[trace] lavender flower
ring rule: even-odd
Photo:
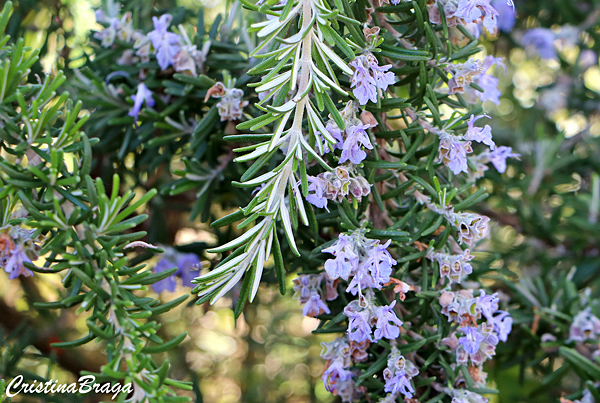
[[[441,132],[440,135],[439,154],[438,158],[442,162],[455,174],[458,174],[462,172],[468,173],[467,154],[472,153],[471,141],[464,141],[461,137],[455,136],[445,132]]]
[[[500,104],[500,100],[501,92],[498,88],[499,79],[488,73],[493,66],[502,66],[506,74],[506,67],[503,62],[502,58],[499,58],[491,56],[486,56],[483,61],[481,74],[474,77],[473,82],[483,89],[483,93],[471,87],[467,87],[465,94],[468,101],[474,103],[478,100],[481,102],[488,100],[498,105]]]
[[[4,227],[0,228],[0,268],[4,268],[4,271],[9,274],[9,279],[12,280],[20,276],[29,277],[35,274],[25,266],[25,264],[33,264],[32,261],[38,258],[38,254],[41,247],[39,236],[34,238],[35,230],[29,230],[8,225]]]
[[[128,115],[134,118],[134,124],[137,126],[138,117],[143,103],[146,103],[146,106],[151,107],[155,106],[155,102],[152,96],[152,93],[144,83],[140,83],[137,88],[137,93],[130,97],[134,102],[133,108],[129,111]]]
[[[349,318],[348,333],[348,338],[353,341],[360,343],[367,341],[365,340],[374,341],[372,335],[372,331],[370,322],[372,313],[372,308],[368,302],[366,306],[363,306],[359,300],[353,300],[344,309],[344,314]]]
[[[157,273],[177,267],[176,272],[172,275],[153,284],[152,289],[157,293],[164,291],[174,292],[176,288],[176,277],[181,278],[183,287],[193,287],[192,280],[199,275],[200,267],[201,263],[197,255],[192,253],[181,253],[171,248],[166,248],[165,253],[153,269]]]
[[[316,317],[320,314],[325,313],[329,314],[331,311],[323,301],[321,296],[317,291],[313,291],[310,296],[303,309],[303,315],[306,316]]]
[[[439,301],[442,308],[442,313],[448,317],[448,322],[453,321],[460,324],[470,323],[475,324],[477,320],[481,318],[481,310],[478,299],[473,296],[472,290],[461,290],[456,292],[446,291],[442,292]]]
[[[371,186],[365,178],[355,172],[355,168],[350,168],[343,166],[339,166],[332,172],[325,172],[321,173],[316,177],[308,176],[309,186],[309,194],[306,198],[307,201],[317,207],[327,209],[327,201],[330,200],[340,201],[345,197],[349,195],[360,201],[362,197],[369,195],[371,190]]]
[[[360,229],[348,235],[340,234],[340,239],[330,247],[323,250],[323,252],[334,254],[337,258],[327,260],[324,268],[332,279],[340,278],[347,280],[351,279],[346,291],[354,295],[361,294],[364,288],[374,288],[381,289],[384,284],[390,281],[391,267],[397,263],[387,251],[391,240],[382,245],[376,240],[372,240],[365,237]]]
[[[549,29],[543,28],[534,28],[527,31],[521,40],[522,46],[532,53],[539,56],[544,59],[556,59],[557,57],[556,51],[554,45],[555,33]]]
[[[431,251],[425,256],[432,261],[437,261],[439,265],[441,278],[447,277],[452,285],[453,282],[460,283],[467,275],[472,273],[472,265],[469,263],[473,258],[468,248],[461,254],[455,255],[451,255],[443,253],[435,253]]]
[[[498,12],[497,21],[497,26],[500,31],[508,33],[512,30],[516,22],[516,15],[514,9],[514,5],[512,6],[504,0],[491,0],[491,6]]]
[[[466,335],[458,340],[458,344],[456,348],[457,360],[458,364],[465,364],[470,361],[476,365],[480,365],[495,354],[495,348],[499,341],[497,336],[493,331],[493,326],[483,322],[478,328],[470,327],[464,327],[460,329]],[[449,338],[456,338],[455,333]]]
[[[397,348],[393,347],[388,357],[388,365],[383,374],[385,382],[384,391],[390,393],[394,397],[401,394],[410,399],[415,391],[410,382],[411,379],[419,373],[415,365],[411,361],[407,360],[402,356]],[[390,399],[390,401],[397,401],[394,399]]]
[[[360,164],[366,157],[366,152],[361,149],[361,145],[368,149],[373,149],[373,147],[366,132],[366,130],[371,126],[362,124],[358,124],[353,126],[349,126],[346,130],[346,137],[343,143],[341,157],[339,162],[342,163],[346,161],[350,161],[354,164]]]
[[[497,19],[498,13],[491,5],[489,0],[459,0],[456,6],[456,10],[452,16],[453,18],[457,18],[463,21],[464,24],[471,23],[477,23],[482,22],[486,30],[491,34],[497,34]]]
[[[348,64],[355,69],[354,74],[351,79],[351,86],[353,89],[353,93],[361,105],[365,105],[370,101],[376,104],[377,100],[378,89],[386,91],[388,86],[395,83],[395,78],[393,73],[388,71],[393,65],[379,66],[377,59],[371,53],[358,56]]]
[[[459,343],[468,354],[474,354],[479,351],[481,343],[484,339],[484,336],[479,333],[476,328],[470,327],[464,327],[460,330],[466,335],[458,339]]]
[[[407,378],[405,371],[396,371],[390,378],[386,380],[384,391],[394,394],[401,394],[409,398],[413,397],[414,389]]]
[[[5,256],[3,265],[6,273],[9,273],[9,279],[15,279],[21,275],[25,277],[33,276],[33,272],[25,267],[25,263],[32,263],[31,259],[29,258],[25,252],[23,245],[16,245],[14,249],[10,250]]]
[[[493,151],[489,153],[489,159],[499,173],[504,173],[507,167],[506,160],[508,158],[515,158],[520,156],[520,154],[513,153],[511,147],[504,146],[500,146]]]
[[[329,213],[329,209],[327,208],[328,200],[325,196],[325,191],[326,193],[328,183],[324,179],[320,177],[307,176],[308,184],[309,182],[308,191],[313,193],[309,193],[306,197],[306,201],[310,203],[319,208],[325,208]]]
[[[429,208],[436,212],[445,216],[447,220],[455,226],[459,230],[458,235],[458,243],[465,243],[470,247],[487,235],[487,232],[489,219],[488,217],[466,212],[455,213],[453,206],[448,206],[443,209],[439,209],[432,205]]]
[[[174,292],[176,288],[176,279],[175,275],[171,275],[151,285],[154,292],[159,293],[165,291]],[[168,259],[163,259],[158,262],[154,268],[154,273],[160,273],[170,269],[176,267],[176,264],[172,261]]]
[[[483,72],[483,66],[482,61],[470,58],[464,63],[457,63],[449,65],[446,69],[452,73],[452,77],[448,83],[448,94],[464,93],[466,86],[474,81],[475,77]]]
[[[348,369],[351,365],[351,347],[346,337],[342,337],[328,343],[325,342],[321,343],[323,349],[321,353],[321,357],[327,360],[322,378],[325,388],[330,392],[340,392],[339,387],[342,386],[342,382],[350,380],[354,374]]]
[[[103,11],[97,10],[95,14],[97,22],[107,24],[107,27],[101,31],[94,33],[94,38],[101,40],[101,46],[107,48],[112,46],[117,38],[128,43],[130,41],[134,32],[132,24],[132,16],[131,12],[127,12],[119,19],[117,16],[111,17],[106,16]]]
[[[589,307],[575,315],[569,331],[569,341],[578,341],[583,342],[589,340],[598,341],[600,338],[600,320],[592,312]]]
[[[400,331],[399,327],[403,325],[403,322],[399,319],[393,311],[396,301],[394,301],[388,306],[381,306],[376,308],[372,317],[377,319],[376,328],[374,335],[374,340],[378,340],[385,338],[392,340],[398,338]]]
[[[476,121],[483,117],[490,118],[489,116],[485,115],[471,115],[471,116],[468,122],[468,128],[466,133],[464,136],[464,140],[476,141],[480,143],[483,143],[489,146],[492,151],[496,147],[492,137],[491,127],[486,124],[484,128],[476,127],[474,125]]]
[[[359,258],[354,249],[353,241],[351,237],[345,234],[340,234],[338,241],[328,248],[325,249],[321,252],[333,254],[336,259],[328,259],[325,263],[325,269],[330,278],[335,279],[340,278],[347,280],[352,272],[356,270],[359,262]]]
[[[369,250],[367,259],[364,261],[363,265],[370,273],[373,280],[376,285],[375,288],[381,288],[385,283],[389,282],[392,271],[392,266],[397,264],[390,254],[387,250],[391,243],[390,239],[384,244],[376,244]]]
[[[510,316],[508,312],[504,311],[498,311],[499,315],[489,317],[487,322],[493,324],[494,330],[498,335],[499,341],[506,342],[509,334],[511,333],[512,329],[513,320]]]
[[[161,70],[166,70],[169,66],[173,64],[175,57],[180,49],[181,38],[176,34],[167,31],[173,17],[169,14],[164,14],[159,18],[153,17],[154,30],[148,33],[148,37],[151,41],[152,45],[156,52],[156,57]]]
[[[134,41],[133,48],[136,50],[135,54],[139,57],[141,61],[145,63],[150,60],[151,50],[151,46],[152,44],[149,37],[139,32],[134,32],[133,37]]]
[[[201,261],[195,253],[182,253],[177,255],[176,266],[178,269],[175,275],[181,278],[183,286],[193,288],[194,286],[192,282],[198,275],[201,264]]]

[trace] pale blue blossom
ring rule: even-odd
[[[134,118],[134,122],[137,127],[137,122],[140,111],[143,104],[145,103],[147,107],[153,107],[155,104],[152,93],[144,83],[140,83],[137,88],[137,93],[130,97],[134,102],[133,108],[129,111],[128,115]]]
[[[156,58],[161,70],[165,70],[174,63],[175,57],[180,50],[181,40],[180,36],[167,30],[173,18],[170,14],[164,14],[159,18],[153,17],[154,30],[148,33],[148,37],[151,41],[152,45],[156,52]]]

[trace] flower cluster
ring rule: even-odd
[[[33,276],[34,273],[26,267],[26,264],[34,264],[31,262],[37,260],[41,247],[40,243],[41,237],[35,235],[35,231],[16,226],[8,225],[0,228],[0,268],[3,268],[5,272],[9,274],[9,279],[15,279],[21,275],[25,277]]]
[[[488,100],[498,105],[501,93],[498,87],[498,78],[490,74],[490,69],[495,66],[503,67],[506,73],[506,68],[501,58],[491,56],[487,56],[482,60],[470,58],[467,62],[450,64],[445,69],[453,75],[448,82],[448,93],[452,95],[457,93],[464,94],[465,100],[470,103],[474,104]],[[477,86],[477,88],[469,84]]]
[[[438,128],[421,119],[419,123],[422,127],[430,132],[434,133],[439,137],[438,160],[449,168],[454,174],[467,173],[470,175],[470,179],[474,180],[482,176],[487,169],[486,164],[490,162],[494,165],[499,172],[503,173],[506,168],[506,159],[510,157],[518,157],[519,155],[512,152],[512,148],[504,146],[497,147],[492,137],[492,131],[489,125],[482,127],[475,126],[475,123],[480,119],[485,117],[490,118],[486,115],[474,115],[472,114],[467,122],[467,129],[465,133],[461,135],[456,134],[448,127]],[[477,155],[471,155],[473,152],[472,141],[486,145],[488,148]],[[475,167],[475,171],[469,171],[469,162]]]
[[[232,121],[241,119],[244,107],[248,105],[248,101],[242,99],[244,94],[242,90],[234,87],[233,85],[233,81],[230,80],[227,86],[220,82],[217,83],[212,87],[208,91],[205,98],[205,103],[210,97],[219,98],[220,100],[217,104],[218,111],[221,121]]]
[[[441,24],[441,18],[440,5],[444,12],[446,23],[449,27],[454,27],[460,24],[469,28],[481,24],[491,34],[496,34],[498,31],[498,18],[500,14],[492,5],[490,0],[438,0],[431,3],[428,9],[430,21],[435,24]],[[502,12],[514,16],[514,12],[509,6],[501,9]],[[503,29],[509,24],[503,21]]]
[[[436,261],[439,265],[441,278],[448,278],[451,285],[453,282],[460,283],[467,275],[472,273],[472,268],[470,262],[473,258],[469,249],[464,250],[462,253],[454,255],[448,254],[447,253],[433,252],[433,249],[430,249],[426,257],[432,261]]]
[[[349,234],[340,234],[339,239],[331,246],[322,250],[322,252],[333,254],[335,258],[326,260],[324,268],[330,278],[335,279],[339,278],[349,282],[346,292],[356,295],[362,295],[362,290],[369,288],[381,289],[383,285],[389,282],[392,271],[392,266],[397,264],[391,256],[387,249],[391,241],[382,244],[377,240],[365,238],[363,230],[358,230]]]
[[[365,105],[370,101],[377,104],[378,94],[379,90],[385,92],[389,85],[393,85],[396,81],[393,73],[388,71],[392,68],[392,64],[380,66],[375,56],[371,53],[358,56],[348,64],[355,69],[351,81],[351,85],[354,95],[361,105]]]
[[[351,196],[360,201],[362,197],[369,195],[371,190],[371,186],[365,178],[355,172],[355,168],[344,166],[338,166],[332,171],[322,172],[315,177],[311,176],[306,176],[309,183],[308,191],[311,193],[305,199],[310,203],[319,208],[324,208],[328,211],[327,205],[329,200],[340,202],[344,197]]]
[[[415,365],[409,360],[405,359],[400,352],[397,347],[394,346],[388,356],[387,367],[384,371],[383,374],[385,382],[384,391],[390,394],[385,398],[396,402],[396,397],[401,394],[408,399],[412,398],[415,391],[413,386],[411,384],[411,379],[416,376],[419,372]]]
[[[294,298],[298,299],[303,306],[303,316],[315,317],[323,313],[331,313],[324,300],[331,301],[338,297],[336,286],[339,281],[330,279],[324,272],[320,274],[314,274],[300,275],[294,281]],[[323,291],[323,282],[325,288]]]
[[[489,217],[484,216],[473,213],[463,212],[458,213],[454,211],[454,207],[449,205],[441,209],[429,203],[428,208],[433,211],[444,216],[452,225],[458,229],[458,237],[457,241],[461,244],[465,243],[465,244],[472,248],[475,244],[486,236],[488,231],[488,227]]]
[[[378,306],[375,304],[373,292],[370,290],[363,295],[360,295],[358,299],[351,301],[344,309],[344,314],[349,318],[348,333],[349,339],[358,343],[362,343],[366,341],[375,342],[384,338],[391,340],[397,339],[400,334],[400,327],[404,324],[396,315],[393,309],[397,301],[394,301],[388,306]],[[374,324],[376,328],[373,334],[372,328]]]
[[[499,310],[499,299],[497,294],[488,295],[481,289],[479,297],[474,297],[472,290],[461,290],[456,292],[444,291],[440,297],[440,304],[442,308],[442,313],[448,317],[448,321],[458,324],[459,328],[448,337],[444,338],[442,342],[456,352],[457,363],[464,364],[470,362],[475,365],[480,365],[495,354],[495,348],[499,340],[506,341],[512,327],[512,319],[506,311]],[[478,324],[478,320],[484,320],[483,322]]]
[[[114,15],[108,16],[101,10],[97,10],[95,14],[96,20],[98,22],[107,25],[104,29],[95,33],[94,36],[96,39],[100,40],[103,47],[111,47],[117,39],[124,42],[129,42],[132,40],[134,32],[132,21],[132,16],[131,12],[126,12],[120,19],[117,15],[118,9],[114,10]]]
[[[321,344],[323,348],[321,357],[326,360],[322,377],[326,390],[340,396],[343,402],[352,402],[358,394],[352,378],[356,374],[350,369],[353,363],[357,363],[365,361],[368,357],[366,350],[369,345],[369,341],[358,343],[350,340],[345,336],[328,343],[324,342]]]
[[[101,46],[108,48],[113,46],[116,38],[131,46],[131,48],[125,50],[118,64],[131,65],[140,62],[148,62],[153,54],[161,70],[167,70],[171,65],[176,72],[189,74],[194,76],[198,75],[198,71],[202,71],[210,45],[209,41],[205,42],[203,49],[199,50],[191,42],[185,31],[181,28],[181,35],[168,31],[173,19],[172,15],[166,14],[152,18],[154,29],[146,34],[139,30],[134,30],[131,13],[126,13],[119,19],[118,14],[118,9],[112,9],[110,18],[101,10],[96,11],[96,18],[98,22],[107,25],[103,30],[95,33],[94,37],[101,40]]]
[[[198,275],[202,264],[197,255],[193,253],[181,253],[172,248],[167,247],[163,256],[158,262],[154,268],[155,273],[159,273],[176,267],[177,271],[172,275],[153,284],[152,289],[158,293],[164,291],[174,292],[176,288],[176,277],[181,278],[181,284],[185,287],[193,288],[192,280]]]

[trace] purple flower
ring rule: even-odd
[[[306,196],[306,200],[310,203],[319,208],[325,208],[329,212],[328,207],[327,209],[328,199],[324,195],[326,191],[327,187],[327,182],[320,177],[306,176],[309,183],[308,190],[309,192],[313,192],[315,193],[310,193]]]
[[[451,284],[454,282],[461,283],[462,279],[472,272],[472,266],[468,262],[473,259],[469,249],[467,249],[461,254],[455,255],[451,255],[444,253],[435,253],[432,251],[428,253],[426,257],[431,260],[434,260],[438,262],[440,269],[440,276],[449,278]]]
[[[481,87],[485,91],[481,92],[473,89],[475,97],[478,98],[482,102],[488,100],[498,105],[500,104],[500,100],[501,92],[498,88],[498,84],[499,80],[498,78],[488,74],[483,74],[478,76],[475,83]]]
[[[310,296],[303,308],[303,315],[306,316],[315,317],[323,313],[329,314],[330,310],[321,298],[321,295],[317,291],[313,291]]]
[[[458,242],[462,244],[464,242],[470,247],[481,239],[486,236],[488,227],[489,217],[477,215],[477,214],[461,212],[454,215],[455,221],[455,226],[459,229],[458,238]]]
[[[167,31],[173,17],[169,14],[163,14],[160,18],[154,17],[152,18],[155,29],[147,34],[156,52],[157,60],[161,70],[165,70],[173,63],[176,56],[180,49],[180,43],[181,41],[179,35]]]
[[[353,93],[361,105],[365,105],[370,101],[376,104],[377,100],[378,89],[386,91],[388,86],[395,83],[395,77],[393,73],[388,71],[393,65],[379,66],[377,59],[371,54],[357,56],[354,60],[349,63],[355,70],[351,80],[351,86],[353,89]]]
[[[367,340],[372,341],[372,331],[370,321],[370,309],[363,307],[358,300],[354,300],[347,305],[344,309],[344,314],[349,318],[348,333],[348,338],[353,341],[361,343]]]
[[[473,78],[473,82],[483,89],[483,93],[471,87],[466,87],[466,93],[468,102],[475,103],[478,98],[482,102],[488,100],[498,105],[500,101],[501,92],[498,88],[499,79],[488,73],[493,66],[502,66],[506,74],[506,67],[503,62],[502,58],[490,56],[486,56],[481,66],[481,73]]]
[[[152,107],[156,104],[152,96],[152,93],[144,83],[140,83],[137,88],[137,93],[130,97],[134,102],[133,108],[129,111],[128,115],[134,118],[134,123],[137,127],[137,122],[139,113],[144,102],[146,103],[146,106]]]
[[[368,269],[376,285],[376,288],[381,288],[385,283],[389,282],[392,271],[392,266],[397,264],[390,254],[387,250],[392,240],[388,240],[385,244],[376,246],[370,251],[367,259],[364,263],[365,268]]]
[[[497,316],[488,318],[488,322],[492,324],[494,328],[494,331],[498,333],[498,337],[500,341],[506,342],[509,334],[511,333],[512,329],[513,320],[509,313],[505,311],[498,311],[499,314]]]
[[[492,295],[487,295],[484,290],[481,290],[478,298],[477,299],[477,305],[481,312],[484,317],[489,320],[492,316],[498,309],[499,298],[497,293],[491,294]]]
[[[556,51],[554,45],[555,34],[550,29],[542,28],[534,28],[527,31],[521,40],[522,46],[526,48],[534,54],[538,55],[544,59],[556,59],[557,57]]]
[[[157,273],[176,267],[177,269],[175,273],[168,277],[153,284],[152,289],[158,293],[165,291],[174,292],[176,288],[176,278],[179,277],[182,279],[182,285],[188,287],[193,287],[192,280],[199,275],[200,265],[201,263],[197,255],[193,253],[180,253],[169,248],[153,269]]]
[[[497,33],[497,19],[498,13],[490,4],[490,0],[459,0],[456,7],[456,11],[453,16],[462,20],[466,23],[477,23],[482,21],[484,26],[489,33],[493,34]]]
[[[25,263],[32,263],[31,259],[27,255],[24,249],[24,245],[16,245],[13,249],[4,254],[4,261],[3,265],[6,273],[9,273],[9,279],[11,280],[15,279],[21,275],[25,277],[33,276],[34,273],[32,271],[25,267]]]
[[[461,330],[465,335],[465,336],[459,338],[459,344],[461,344],[466,352],[470,354],[474,354],[480,349],[480,345],[484,338],[478,331],[477,328],[469,327],[462,327]]]
[[[496,147],[492,137],[491,126],[487,125],[483,128],[473,126],[477,120],[484,117],[489,118],[489,116],[485,115],[478,115],[480,116],[471,115],[470,119],[468,122],[468,128],[466,133],[464,136],[464,140],[476,141],[488,145],[492,150]]]
[[[151,285],[154,292],[159,293],[165,291],[174,292],[176,288],[176,282],[175,275],[172,275]],[[153,270],[157,273],[159,273],[172,268],[176,267],[176,264],[170,260],[163,257],[156,265]]]
[[[178,269],[175,275],[182,279],[182,285],[188,287],[194,287],[192,280],[198,277],[201,261],[195,253],[185,253],[178,256],[176,263]]]
[[[457,354],[457,362],[463,364],[470,361],[476,365],[480,365],[485,361],[495,355],[495,347],[499,341],[497,336],[493,331],[493,326],[483,322],[478,328],[470,327],[464,327],[460,329],[466,336],[459,338],[456,350]]]
[[[394,300],[389,306],[382,306],[375,308],[375,312],[373,316],[377,318],[376,329],[374,335],[374,340],[380,340],[382,337],[391,340],[398,338],[400,331],[399,327],[403,325],[403,321],[399,320],[393,310],[396,303]]]
[[[360,148],[363,146],[368,149],[373,149],[373,147],[366,132],[366,130],[371,126],[362,124],[357,124],[359,125],[349,126],[346,130],[346,137],[343,143],[341,157],[339,162],[342,163],[349,161],[355,164],[360,164],[366,157],[366,152]]]
[[[329,392],[333,392],[334,386],[338,380],[343,381],[348,380],[352,378],[354,374],[349,370],[344,367],[344,360],[338,358],[330,361],[323,374],[322,379],[324,383],[326,388]]]
[[[376,85],[380,90],[386,91],[388,86],[395,84],[396,80],[393,72],[387,71],[393,68],[391,64],[380,66],[379,67],[377,59],[374,56],[370,55],[367,58],[367,62],[373,76],[375,80]]]
[[[314,276],[309,274],[310,275],[299,275],[298,278],[293,280],[294,284],[293,288],[294,292],[294,298],[298,299],[302,303],[306,303],[311,295],[312,290],[316,288],[315,285]]]
[[[514,5],[510,5],[504,0],[492,0],[491,3],[492,7],[498,12],[497,26],[500,31],[506,32],[510,32],[514,26],[516,22],[516,15],[514,9]]]
[[[384,391],[389,393],[396,394],[400,393],[410,399],[415,391],[406,375],[406,371],[396,371],[390,379],[385,382],[385,387]]]
[[[355,69],[353,77],[351,79],[351,88],[353,88],[353,93],[361,105],[366,105],[370,101],[376,104],[377,100],[377,85],[373,76],[370,75],[369,69],[365,62],[364,56],[359,56],[348,64]]]
[[[506,164],[506,159],[510,157],[516,158],[520,156],[520,154],[513,153],[511,147],[504,146],[500,146],[493,151],[489,153],[489,159],[499,173],[505,173],[507,165]]]
[[[355,252],[351,237],[345,234],[340,234],[339,239],[331,246],[321,251],[335,255],[335,259],[330,259],[325,262],[325,270],[331,279],[341,278],[347,281],[352,271],[353,271],[357,268],[359,260],[358,256]]]
[[[440,135],[439,154],[439,158],[454,174],[458,174],[462,172],[468,172],[467,154],[472,152],[471,143],[470,141],[462,141],[459,137],[448,134],[444,132]]]

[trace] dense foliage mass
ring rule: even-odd
[[[65,68],[40,77],[39,51],[24,46],[28,28],[10,22],[13,3],[5,4],[0,20],[0,261],[10,287],[21,285],[32,317],[63,318],[72,311],[84,321],[61,340],[18,340],[23,329],[10,322],[22,315],[8,303],[0,371],[6,379],[22,374],[29,344],[74,374],[92,374],[112,387],[115,401],[152,402],[203,401],[198,371],[187,366],[195,346],[184,341],[195,320],[210,322],[209,315],[226,299],[239,326],[253,327],[261,305],[276,306],[270,289],[297,300],[320,345],[322,387],[342,401],[483,403],[489,401],[553,401],[589,403],[600,399],[600,308],[598,301],[600,185],[598,27],[599,8],[593,1],[514,4],[509,0],[287,0],[235,1],[215,18],[169,3],[106,0],[95,11],[96,27],[81,47],[61,22],[65,45],[55,65]],[[68,349],[96,341],[105,354],[94,369],[71,362]],[[242,401],[266,401],[259,380],[241,372]],[[30,278],[61,276],[53,299],[42,295]],[[192,291],[195,301],[183,308],[191,316],[169,322]],[[255,355],[251,340],[261,339],[249,330],[247,358]],[[56,7],[56,17],[64,20],[73,9]],[[41,382],[52,377],[31,373],[26,378]],[[19,2],[15,12],[26,16],[27,2]],[[78,401],[87,397],[64,394],[64,399]],[[277,312],[267,310],[275,330]],[[185,287],[186,294],[161,301]],[[312,382],[309,398],[318,400]]]

